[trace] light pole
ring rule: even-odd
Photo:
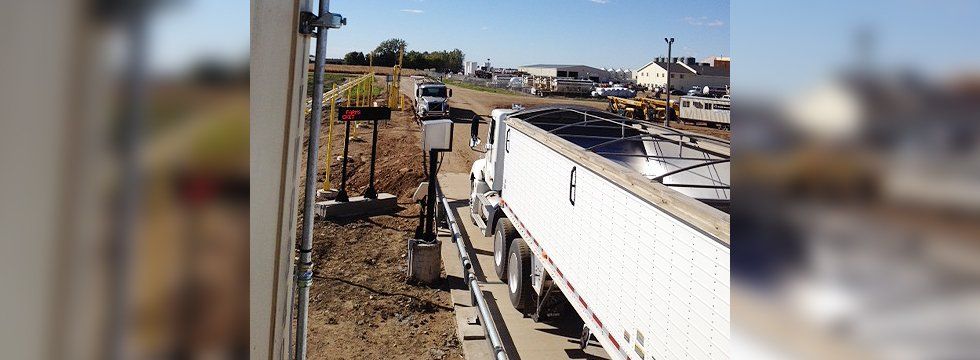
[[[665,118],[664,125],[669,126],[672,108],[670,104],[671,80],[671,70],[672,60],[671,55],[672,45],[675,39],[673,38],[666,38],[664,39],[668,46],[667,69],[666,94],[667,93],[665,109]]]

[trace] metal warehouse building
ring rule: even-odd
[[[527,73],[532,76],[567,78],[573,78],[587,80],[591,80],[597,82],[605,82],[610,80],[610,74],[605,70],[583,65],[569,65],[547,64],[538,64],[518,67],[518,71]]]

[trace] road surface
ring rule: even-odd
[[[451,109],[450,118],[457,122],[454,127],[453,142],[453,151],[445,155],[439,173],[468,173],[471,165],[475,159],[479,158],[482,154],[469,148],[470,130],[470,121],[474,115],[483,115],[483,121],[488,121],[491,110],[498,108],[510,108],[512,104],[519,104],[530,107],[551,104],[568,104],[594,107],[598,109],[606,109],[606,104],[600,101],[557,98],[543,98],[528,96],[492,93],[462,88],[455,86],[448,86],[454,92],[449,101]],[[403,77],[400,86],[401,92],[407,96],[409,100],[413,98],[413,80],[409,77]],[[479,136],[485,142],[487,128],[485,123],[480,125]],[[411,101],[405,101],[406,107],[411,107]]]
[[[482,236],[479,229],[469,218],[468,203],[469,182],[468,174],[462,173],[440,174],[440,185],[454,210],[454,215],[458,221],[475,273],[479,280],[489,306],[494,314],[510,359],[610,359],[597,341],[593,339],[584,351],[579,348],[578,342],[582,327],[573,310],[569,309],[570,315],[563,320],[555,323],[536,323],[529,318],[524,316],[512,306],[508,293],[508,285],[500,281],[493,268],[492,238]],[[447,264],[446,268],[448,276],[450,269],[449,262],[459,262],[458,253],[448,237],[443,239],[443,247],[453,249],[449,251],[443,251],[443,262]]]
[[[526,106],[537,106],[556,103],[583,105],[604,109],[605,103],[583,100],[540,98],[525,96],[490,93],[450,86],[454,94],[450,100],[451,118],[457,121],[454,127],[453,151],[445,154],[440,170],[440,185],[454,208],[476,274],[495,318],[511,359],[608,359],[608,356],[594,339],[585,351],[579,350],[578,341],[582,325],[573,314],[569,320],[554,324],[533,322],[514,309],[509,299],[506,284],[501,282],[493,270],[492,253],[492,238],[482,236],[477,228],[470,220],[468,213],[469,172],[471,164],[483,154],[469,148],[470,126],[469,120],[475,115],[483,115],[485,122],[493,108],[507,108],[516,103]],[[458,255],[454,245],[443,232],[443,260],[448,277],[461,272]],[[484,341],[475,346],[463,340],[464,353],[474,358],[489,356],[489,345]],[[401,91],[411,99],[412,80],[408,78],[402,80]],[[485,138],[487,125],[482,122],[479,132],[480,138]],[[465,316],[459,310],[456,317]]]

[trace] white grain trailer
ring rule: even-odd
[[[682,96],[680,103],[680,112],[679,116],[683,121],[704,122],[721,126],[725,128],[730,128],[731,119],[730,121],[731,99],[701,97],[693,96]]]
[[[471,216],[486,236],[494,235],[494,261],[497,274],[509,285],[511,304],[538,322],[553,316],[576,316],[559,309],[571,307],[584,322],[582,347],[592,334],[613,359],[729,359],[730,326],[729,157],[728,142],[586,108],[552,107],[518,111],[493,110],[484,159],[476,161],[472,168]]]

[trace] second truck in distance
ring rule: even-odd
[[[414,112],[415,116],[421,119],[434,118],[448,118],[450,113],[450,107],[447,100],[452,96],[452,90],[447,88],[444,83],[424,77],[416,77],[414,87]]]

